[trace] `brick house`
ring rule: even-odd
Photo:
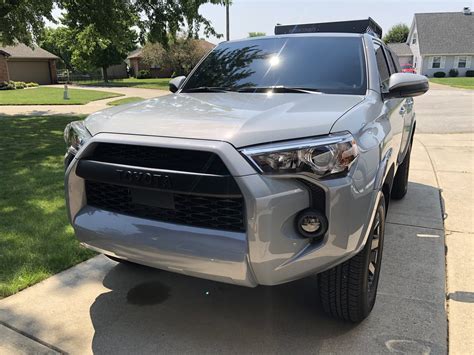
[[[58,57],[47,51],[37,46],[29,47],[23,44],[19,44],[12,46],[0,47],[0,81],[7,81],[11,80],[15,81],[34,82],[41,84],[52,84],[57,82],[56,63]]]

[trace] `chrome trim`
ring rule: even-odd
[[[252,156],[262,154],[284,152],[297,150],[317,147],[330,145],[347,142],[352,142],[355,138],[348,132],[339,132],[341,133],[329,134],[328,136],[317,138],[308,138],[283,142],[271,143],[240,149],[239,152],[242,153],[257,171],[259,173],[268,176],[276,176],[287,175],[285,174],[277,174],[265,173],[255,161]],[[357,156],[349,167],[353,165],[357,158]]]

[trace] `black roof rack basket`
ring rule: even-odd
[[[317,23],[285,25],[275,25],[275,35],[286,34],[311,33],[323,33],[327,32],[338,33],[368,33],[382,39],[382,28],[370,17],[367,19],[335,22]]]

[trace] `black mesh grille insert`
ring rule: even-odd
[[[208,228],[231,231],[245,231],[244,218],[244,202],[242,197],[213,197],[198,195],[171,193],[173,201],[174,208],[165,208],[137,203],[133,199],[133,193],[135,188],[122,186],[99,182],[87,181],[85,183],[87,198],[87,203],[92,206],[113,212],[161,221]]]
[[[204,173],[222,175],[228,175],[229,171],[218,155],[211,152],[158,147],[108,143],[99,143],[95,148],[92,156],[87,157],[87,159],[103,162],[113,163],[133,166],[138,167],[162,169],[191,172]]]

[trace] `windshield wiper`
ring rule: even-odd
[[[189,92],[214,92],[225,93],[231,91],[232,91],[232,89],[223,87],[215,87],[201,86],[203,87],[188,88],[183,90],[184,93]]]
[[[315,88],[294,87],[276,86],[261,86],[257,87],[243,87],[236,90],[237,92],[248,93],[265,93],[269,92],[276,93],[310,93],[319,92],[319,90]]]

